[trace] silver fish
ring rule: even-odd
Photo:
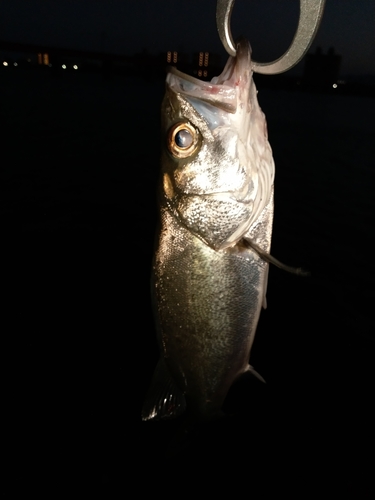
[[[273,215],[274,162],[267,136],[266,119],[257,102],[257,92],[252,77],[250,44],[245,40],[240,40],[236,57],[230,57],[221,75],[206,83],[171,68],[166,80],[166,92],[162,105],[162,129],[164,136],[160,193],[160,223],[152,276],[152,290],[161,356],[143,406],[142,420],[171,418],[180,414],[186,409],[194,419],[206,419],[218,413],[235,378],[248,371],[261,378],[249,364],[249,356],[262,306],[265,302],[269,264],[260,256],[270,252]]]

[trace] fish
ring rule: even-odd
[[[266,307],[266,295],[269,263],[266,257],[270,253],[274,207],[274,185],[275,167],[267,130],[266,118],[258,103],[256,87],[252,76],[250,43],[245,39],[238,41],[236,57],[230,56],[222,73],[209,82],[200,80],[171,67],[166,78],[166,90],[162,105],[162,145],[159,196],[160,219],[152,268],[151,291],[160,355],[142,410],[142,420],[164,420],[185,414],[197,421],[208,420],[219,414],[228,392],[235,380],[249,372],[264,381],[249,363],[250,353],[262,307]]]

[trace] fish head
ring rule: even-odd
[[[165,204],[182,225],[215,250],[221,250],[235,245],[252,226],[270,199],[274,177],[274,165],[271,148],[268,142],[266,121],[257,101],[257,93],[252,76],[250,44],[245,40],[241,40],[238,45],[236,57],[230,57],[222,73],[207,83],[171,68],[166,80],[166,91],[162,106],[162,128],[164,145],[162,149],[162,194]]]

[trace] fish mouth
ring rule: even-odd
[[[185,74],[174,68],[166,75],[167,91],[164,103],[166,130],[187,119],[201,134],[201,144],[191,157],[175,160],[165,156],[164,179],[164,199],[169,209],[180,223],[212,248],[223,249],[234,244],[258,219],[271,196],[274,174],[274,164],[271,150],[267,137],[265,117],[258,104],[256,87],[252,80],[251,49],[247,39],[240,39],[235,57],[230,57],[220,75],[207,82]]]
[[[237,109],[238,99],[237,89],[239,89],[241,98],[241,90],[249,86],[249,82],[252,76],[251,63],[251,50],[249,42],[243,38],[237,43],[237,52],[235,57],[231,56],[228,60],[223,71],[219,76],[213,77],[210,82],[203,81],[182,72],[171,66],[167,75],[166,82],[173,92],[182,94],[187,98],[193,98],[202,100],[229,113],[235,113]]]
[[[245,81],[247,83],[252,73],[251,68],[251,48],[249,42],[245,38],[241,37],[237,43],[236,56],[230,56],[222,72],[219,76],[212,78],[211,82],[217,85],[227,85],[235,88]]]

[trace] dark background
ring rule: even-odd
[[[226,54],[217,35],[215,18],[216,0],[190,0],[185,2],[170,0],[9,0],[0,3],[0,39],[19,42],[114,53],[131,54],[145,49],[152,53],[169,50],[193,52],[201,50],[220,53],[225,60]],[[335,47],[336,51],[343,55],[342,74],[374,74],[375,60],[375,46],[373,36],[375,20],[375,0],[327,0],[323,20],[311,49],[321,46],[325,51],[330,47]],[[233,36],[243,35],[251,41],[255,60],[265,61],[278,58],[290,45],[297,26],[299,10],[299,0],[237,0],[234,5],[231,24]],[[300,73],[304,64],[300,64],[295,71]]]
[[[79,484],[104,491],[149,493],[184,496],[191,485],[197,493],[204,484],[214,494],[230,483],[230,496],[257,491],[304,494],[313,489],[366,497],[373,491],[372,477],[374,368],[374,263],[371,250],[374,221],[374,98],[355,95],[260,89],[259,102],[267,117],[270,141],[276,162],[275,213],[272,252],[281,261],[311,270],[311,278],[298,278],[271,267],[268,290],[268,309],[262,312],[250,362],[267,380],[265,387],[246,379],[232,388],[224,408],[228,416],[182,436],[181,422],[141,423],[140,411],[158,356],[149,292],[149,279],[157,214],[156,191],[160,151],[160,104],[164,89],[164,81],[71,72],[54,77],[47,71],[32,70],[8,71],[4,68],[0,71],[1,149],[0,215],[3,239],[2,305],[7,424],[4,429],[10,445],[6,463],[15,476],[14,484],[58,489]],[[149,4],[148,17],[140,17],[132,2],[123,2],[128,7],[125,50],[134,51],[142,39],[151,52],[156,33],[163,33],[160,51],[170,44],[193,46],[187,15],[179,21],[187,33],[172,32],[173,21]],[[83,37],[62,36],[65,17],[50,7],[48,21],[50,38],[39,42],[35,37],[44,35],[27,7],[15,1],[18,11],[8,5],[9,22],[2,18],[3,39],[31,43],[83,43]],[[343,8],[324,30],[337,3],[330,0],[321,30],[337,48],[345,30],[337,27],[344,12],[360,12],[359,2],[342,2]],[[352,58],[341,48],[347,71],[358,75],[373,74],[373,65],[360,48]],[[111,33],[111,8],[96,2],[87,26],[101,30],[100,13],[108,12],[107,32]],[[73,33],[80,33],[77,19],[85,18],[84,2],[66,2],[63,12],[77,12]],[[200,11],[214,36],[214,1],[210,12]],[[360,40],[368,40],[374,35],[360,14],[364,29]],[[170,2],[176,17],[186,6]],[[136,31],[130,30],[129,16],[137,16]],[[16,19],[22,29],[17,36],[10,28]],[[374,2],[363,2],[371,15]],[[367,50],[373,58],[373,44]],[[245,26],[254,26],[250,18]]]

